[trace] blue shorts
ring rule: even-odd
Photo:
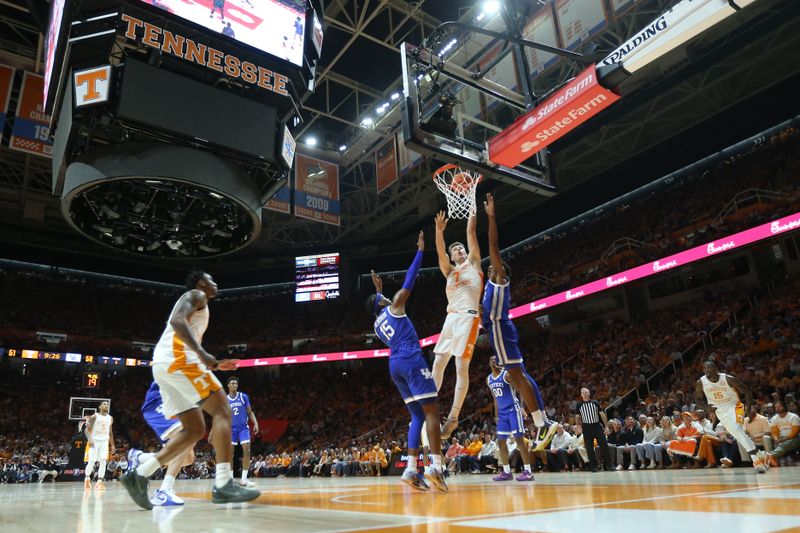
[[[497,429],[497,434],[500,436],[512,436],[514,437],[523,436],[525,432],[524,424],[521,410],[513,409],[514,410],[502,411],[498,414]]]
[[[248,426],[238,427],[234,426],[232,429],[232,444],[242,444],[250,442],[250,431]]]
[[[518,346],[518,333],[516,328],[510,320],[496,322],[490,321],[486,324],[491,345],[498,359],[498,364],[506,368],[522,367],[523,360],[521,352]]]
[[[432,373],[421,353],[415,355],[389,358],[389,368],[392,379],[406,404],[416,401],[422,404],[432,403],[437,397],[437,390]]]
[[[162,406],[160,404],[157,409],[153,410],[143,411],[143,415],[147,423],[153,430],[161,441],[162,443],[167,442],[172,434],[182,429],[182,425],[179,419],[169,419],[164,416],[161,411]]]

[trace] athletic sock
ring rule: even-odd
[[[169,493],[173,492],[174,484],[176,478],[171,475],[165,475],[163,482],[160,488],[163,491]]]
[[[442,456],[440,455],[432,454],[431,457],[432,465],[434,469],[441,472],[443,468],[442,461]]]
[[[504,473],[510,474],[511,473],[510,466],[505,464],[503,465],[502,465]]]
[[[530,464],[525,464],[524,466],[524,470],[530,473],[532,472],[532,469]]]
[[[407,473],[416,474],[418,473],[417,469],[413,466],[410,465],[406,467],[405,472]]]
[[[218,463],[216,467],[215,484],[216,488],[220,488],[226,485],[232,478],[232,474],[231,467],[230,463]]]
[[[535,425],[538,428],[543,427],[545,424],[543,413],[541,410],[537,410],[532,413],[532,417]]]
[[[148,478],[154,474],[161,466],[158,460],[152,455],[147,461],[141,463],[136,470],[136,473],[141,476]]]
[[[152,458],[155,457],[155,453],[141,453],[138,458],[139,462],[140,465],[148,461]]]
[[[241,478],[242,481],[246,481],[247,479],[248,471],[244,469],[242,469]]]

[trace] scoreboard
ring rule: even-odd
[[[296,257],[296,279],[295,302],[303,302],[325,300],[338,298],[340,294],[339,265],[340,258],[338,253],[329,253],[306,256]]]

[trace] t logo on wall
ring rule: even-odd
[[[108,101],[111,75],[111,65],[103,66],[74,72],[75,103],[75,107],[80,107],[93,104],[104,103]]]

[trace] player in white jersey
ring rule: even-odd
[[[163,403],[163,415],[170,419],[177,417],[181,423],[181,430],[173,434],[162,449],[120,479],[138,506],[150,510],[153,506],[147,493],[149,477],[164,465],[187,452],[206,432],[203,410],[211,415],[213,434],[212,442],[216,453],[216,473],[212,496],[213,503],[229,503],[250,501],[260,495],[259,491],[244,488],[234,484],[231,471],[232,447],[230,438],[232,413],[221,384],[210,370],[234,370],[239,364],[234,360],[218,360],[202,347],[201,342],[209,321],[208,301],[217,295],[217,285],[209,274],[194,270],[187,278],[187,291],[181,296],[171,312],[167,325],[154,350],[153,363],[153,376],[159,387]]]
[[[456,381],[453,403],[447,419],[442,428],[441,437],[446,440],[458,426],[458,418],[469,387],[469,366],[480,326],[479,311],[481,291],[483,286],[483,275],[480,264],[481,259],[476,229],[476,216],[468,218],[466,234],[468,250],[461,242],[455,242],[446,247],[444,231],[448,222],[444,212],[440,211],[436,217],[436,246],[440,270],[447,280],[446,293],[448,301],[447,314],[438,342],[434,348],[435,358],[432,368],[437,390],[441,388],[445,369],[451,358],[455,355]]]
[[[104,481],[109,453],[114,454],[116,450],[112,431],[113,417],[109,415],[109,402],[101,402],[97,412],[90,416],[84,429],[87,439],[88,458],[85,473],[85,488],[91,488],[91,482],[90,478],[96,463],[99,463],[97,478],[97,488],[102,487]]]
[[[695,393],[695,400],[698,407],[709,412],[715,409],[717,417],[727,430],[747,452],[751,459],[755,470],[759,473],[764,473],[768,467],[765,461],[763,452],[758,452],[755,444],[747,434],[743,426],[745,412],[749,412],[752,401],[752,389],[730,374],[719,373],[714,359],[708,359],[703,364],[704,375],[696,382]],[[740,400],[740,394],[745,397],[745,407]]]

